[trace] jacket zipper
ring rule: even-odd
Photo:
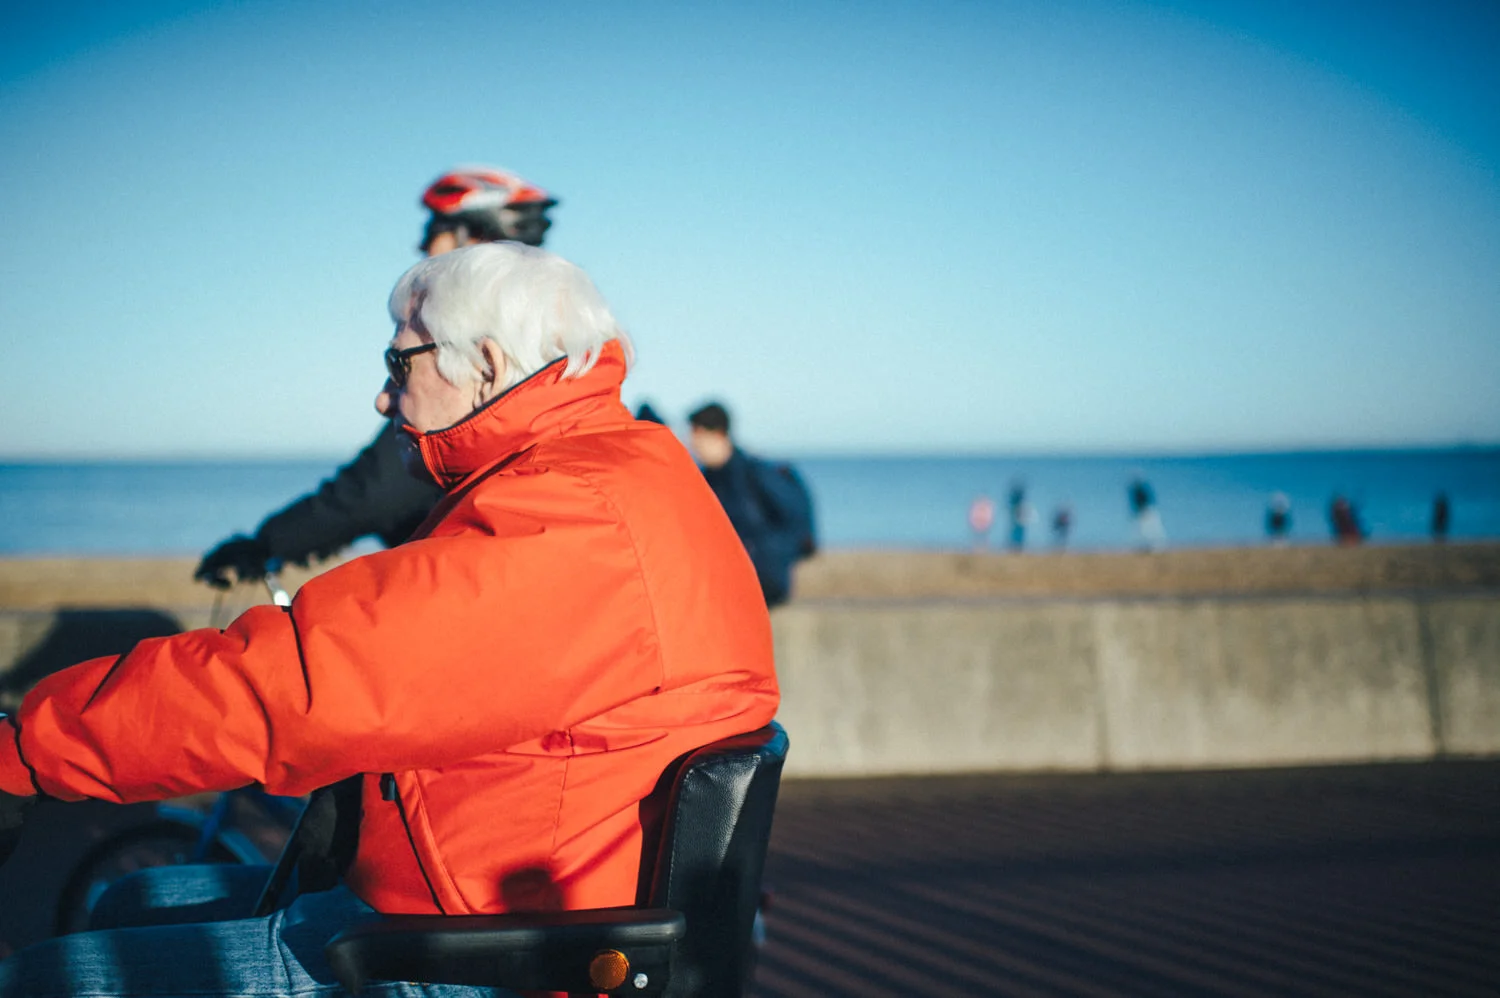
[[[408,815],[401,797],[394,773],[384,773],[380,779],[380,790],[382,799],[396,803],[401,821],[418,868],[428,889],[433,902],[440,914],[447,914],[435,890],[416,845],[409,822]]]

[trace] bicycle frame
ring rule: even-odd
[[[61,892],[56,919],[56,932],[75,931],[83,925],[102,892],[123,874],[150,865],[231,861],[248,865],[274,864],[305,805],[305,799],[274,796],[253,785],[219,793],[208,808],[181,801],[159,802],[155,807],[155,820],[129,827],[95,844],[73,868]],[[288,607],[292,599],[277,577],[280,563],[272,563],[262,580],[275,606]],[[211,626],[223,626],[217,619],[223,602],[216,597]]]
[[[198,833],[198,840],[188,861],[197,863],[207,861],[215,843],[228,850],[239,862],[247,864],[262,864],[276,861],[276,856],[262,848],[234,822],[233,812],[237,798],[250,801],[278,825],[288,828],[294,825],[302,806],[302,798],[289,798],[272,795],[257,787],[251,786],[219,794],[210,808],[204,811],[173,802],[159,803],[156,808],[158,818],[196,829]]]

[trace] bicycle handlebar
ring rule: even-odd
[[[291,594],[280,584],[279,574],[284,564],[279,558],[268,559],[263,581],[274,605],[287,608],[291,603]]]
[[[292,597],[289,591],[280,583],[279,575],[284,563],[279,559],[273,558],[267,560],[261,579],[269,595],[273,605],[285,608],[291,605]],[[210,626],[216,628],[225,626],[227,622],[220,619],[225,593],[221,588],[216,594],[209,621]]]

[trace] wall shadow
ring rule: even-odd
[[[25,693],[46,676],[88,659],[127,652],[141,640],[175,634],[184,630],[178,618],[161,610],[146,608],[121,608],[117,609],[64,609],[57,611],[50,628],[41,641],[7,671],[0,674],[0,710],[17,706]]]

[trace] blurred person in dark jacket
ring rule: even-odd
[[[444,493],[428,478],[413,477],[402,460],[395,426],[387,421],[370,444],[315,490],[267,517],[252,535],[235,534],[206,553],[195,571],[195,578],[218,588],[227,588],[235,581],[259,579],[276,563],[306,564],[309,560],[329,557],[363,537],[374,536],[388,548],[409,538]],[[544,190],[511,173],[487,167],[461,167],[448,172],[428,186],[420,200],[430,213],[419,248],[429,258],[470,244],[508,240],[540,247],[551,222],[546,213],[559,202]]]
[[[1068,503],[1061,503],[1055,510],[1052,522],[1053,540],[1054,546],[1060,550],[1066,548],[1073,523],[1073,513],[1072,506]]]
[[[1360,521],[1357,509],[1352,501],[1342,495],[1336,495],[1330,503],[1329,518],[1332,531],[1335,542],[1341,546],[1358,546],[1367,535]]]
[[[1272,494],[1267,510],[1265,528],[1268,539],[1273,546],[1285,546],[1291,528],[1292,516],[1290,498],[1284,493],[1279,491]]]
[[[1431,529],[1433,542],[1442,543],[1446,541],[1449,533],[1451,522],[1451,507],[1448,495],[1444,492],[1439,492],[1435,497],[1432,510]]]
[[[722,403],[709,402],[689,415],[691,446],[707,481],[718,498],[751,558],[768,607],[784,603],[791,594],[791,570],[796,561],[813,555],[817,546],[811,496],[795,469],[788,463],[764,461],[736,447],[730,434],[730,417]]]

